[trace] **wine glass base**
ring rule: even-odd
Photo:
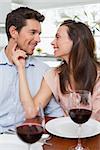
[[[80,146],[82,147],[76,146],[71,146],[73,147],[69,147],[68,150],[89,150],[89,148],[88,147]]]

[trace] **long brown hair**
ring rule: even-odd
[[[57,68],[57,70],[59,73],[60,85],[61,91],[64,95],[67,91],[66,87],[67,87],[69,83],[71,86],[70,79],[70,74],[71,70],[73,72],[73,76],[75,83],[75,88],[76,90],[80,89],[79,90],[83,89],[88,90],[92,92],[94,87],[97,76],[97,66],[99,66],[100,68],[100,62],[98,62],[95,53],[95,43],[94,38],[91,31],[88,26],[81,22],[76,22],[73,20],[65,20],[60,26],[65,25],[63,26],[67,26],[69,30],[67,31],[69,36],[72,41],[73,41],[73,45],[70,54],[69,58],[69,62],[67,65],[66,61],[62,61],[64,62]]]

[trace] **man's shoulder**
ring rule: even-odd
[[[44,72],[50,69],[49,65],[48,65],[38,58],[34,57],[31,57],[32,61],[36,68]]]
[[[50,69],[49,65],[48,65],[38,58],[34,57],[35,66],[41,68]]]

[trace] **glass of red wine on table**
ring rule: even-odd
[[[78,128],[79,132],[78,133],[78,142],[76,146],[72,146],[68,148],[70,149],[67,150],[89,150],[89,148],[87,147],[82,146],[80,136],[81,128],[82,124],[83,124],[88,121],[91,116],[92,112],[92,104],[91,93],[89,91],[83,90],[76,90],[76,91],[68,93],[67,96],[66,101],[67,105],[66,103],[64,107],[63,108],[65,113],[67,109],[69,115],[72,120],[73,121],[79,125]]]
[[[38,111],[37,115],[33,117],[30,119],[25,119],[19,126],[17,123],[16,128],[16,132],[19,138],[24,142],[28,144],[28,150],[30,150],[31,143],[32,144],[38,141],[39,141],[42,136],[42,135],[44,132],[44,125],[45,123],[43,110],[41,104],[40,106],[39,104]]]

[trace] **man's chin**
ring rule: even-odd
[[[29,52],[28,50],[27,55],[33,55],[34,54],[34,50],[30,51]]]

